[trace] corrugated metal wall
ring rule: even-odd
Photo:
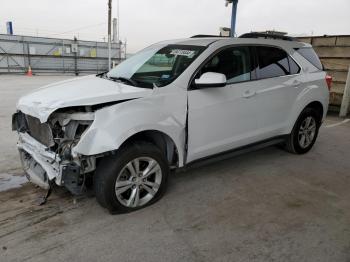
[[[312,44],[315,50],[318,54],[326,70],[333,78],[333,86],[331,90],[330,105],[338,107],[341,105],[343,93],[350,64],[350,35],[342,35],[340,36],[329,36],[307,37],[298,38],[300,41]]]
[[[13,36],[0,34],[0,73],[26,73],[30,65],[34,73],[71,73],[75,74],[86,73],[97,73],[107,71],[108,67],[108,46],[106,42],[97,42],[76,40],[23,36]],[[121,45],[116,43],[112,43],[112,59],[117,65],[121,60]]]

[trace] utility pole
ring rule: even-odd
[[[112,9],[112,0],[108,0],[108,71],[112,70],[111,69],[111,29],[112,25],[111,21]]]
[[[120,11],[119,7],[120,8],[119,4],[119,0],[117,0],[117,23],[118,21],[117,26],[117,41],[119,44],[120,40],[119,42],[120,38],[120,15],[119,17],[120,13],[119,11]]]
[[[117,25],[118,21],[117,18],[113,18],[112,22],[113,24],[113,32],[112,41],[113,43],[117,43],[119,42],[118,39],[118,32]]]
[[[237,10],[238,0],[225,0],[226,4],[226,8],[229,4],[232,4],[232,9],[231,26],[231,37],[234,37],[236,32],[236,22]]]

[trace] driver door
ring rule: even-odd
[[[188,92],[188,145],[187,162],[189,162],[236,148],[256,141],[257,119],[257,108],[255,95],[258,87],[257,81],[250,81],[256,79],[256,67],[251,47],[236,46],[238,47],[228,47],[214,55],[199,71],[195,78],[198,79],[203,74],[208,72],[220,73],[226,75],[227,83],[225,87],[213,87],[198,89],[193,82],[192,87]]]

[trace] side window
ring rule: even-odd
[[[232,47],[222,51],[217,54],[202,68],[198,77],[202,74],[209,72],[221,73],[225,75],[227,79],[227,83],[230,84],[246,81],[253,79],[254,68],[251,55],[250,54],[250,47]]]
[[[258,76],[261,79],[269,78],[288,75],[290,74],[289,65],[289,61],[288,54],[284,51],[280,49],[272,47],[257,47],[258,59],[259,63]]]
[[[290,71],[291,74],[296,74],[300,73],[301,69],[297,63],[289,56],[288,59],[289,59]]]

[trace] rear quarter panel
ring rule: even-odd
[[[320,102],[323,107],[323,121],[325,118],[328,110],[329,98],[329,91],[325,79],[326,73],[322,71],[313,71],[315,72],[310,72],[304,75],[306,81],[304,86],[298,95],[295,102],[289,118],[290,120],[289,124],[285,133],[288,134],[293,130],[294,125],[302,111],[312,102]]]

